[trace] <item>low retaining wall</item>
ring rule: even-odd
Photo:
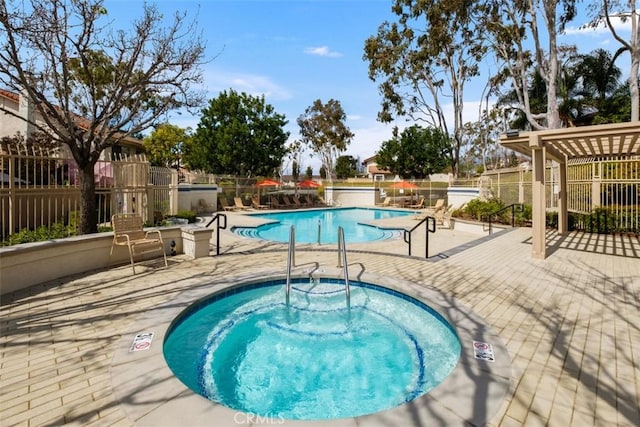
[[[113,265],[129,263],[128,249],[124,246],[116,246],[110,258],[110,253],[113,236],[112,232],[77,236],[68,238],[22,244],[0,248],[0,295],[19,290],[41,283],[71,275],[93,270],[108,268]],[[209,243],[213,230],[197,226],[175,226],[160,228],[164,244],[165,253],[170,254],[171,242],[176,241],[175,249],[178,254],[183,253],[193,258],[197,258],[209,255]]]

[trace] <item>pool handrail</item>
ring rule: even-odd
[[[425,251],[425,258],[429,258],[428,250],[429,244],[429,232],[434,233],[436,230],[436,218],[431,216],[425,216],[419,223],[410,230],[404,230],[404,234],[403,239],[408,245],[408,255],[411,256],[411,240],[412,232],[418,228],[421,225],[426,222]]]
[[[344,230],[342,226],[338,226],[338,258],[339,256],[338,264],[339,267],[342,263],[345,284],[345,288],[347,303],[349,303],[350,299],[350,288],[348,274],[348,267],[346,253],[346,248],[344,236]]]
[[[295,229],[293,225],[291,225],[290,230],[289,238],[288,257],[287,261],[286,282],[286,286],[285,290],[286,294],[286,303],[288,307],[290,301],[291,279],[291,273],[292,267],[295,263]]]
[[[216,220],[216,255],[220,255],[220,229],[227,229],[227,217],[225,213],[217,212],[213,217],[205,226],[207,228]],[[224,220],[221,226],[220,222],[221,217]]]

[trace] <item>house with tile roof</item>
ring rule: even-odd
[[[0,137],[10,137],[14,136],[18,133],[28,138],[37,129],[33,122],[39,125],[46,126],[45,122],[33,106],[29,99],[21,94],[6,90],[0,88]],[[115,145],[106,149],[102,152],[102,159],[107,160],[120,157],[144,153],[144,147],[140,139],[129,136],[120,141]],[[76,115],[76,120],[79,127],[83,129],[89,129],[91,122],[85,118]],[[2,109],[11,111],[11,113],[3,112]]]
[[[384,181],[388,179],[393,179],[395,175],[391,171],[379,167],[376,161],[376,155],[370,157],[363,160],[362,163],[364,167],[367,177],[374,181]]]

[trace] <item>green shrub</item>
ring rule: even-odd
[[[176,218],[180,218],[187,219],[189,223],[195,223],[196,221],[196,216],[197,216],[196,212],[190,211],[185,211],[179,211],[175,216]]]
[[[2,242],[2,246],[9,246],[18,244],[49,240],[53,239],[64,238],[75,235],[76,231],[75,227],[67,226],[61,223],[55,223],[50,226],[52,227],[41,226],[33,230],[25,228],[16,233],[11,234],[6,240]]]
[[[492,199],[485,201],[478,199],[473,199],[467,203],[464,209],[464,213],[469,217],[475,220],[479,221],[483,221],[487,219],[488,215],[501,209],[504,207],[504,203],[498,199]]]
[[[507,207],[502,200],[496,198],[484,201],[479,199],[474,199],[467,203],[463,209],[456,210],[452,216],[462,218],[466,218],[486,222],[491,214],[491,222],[496,223],[511,224],[512,209]],[[513,205],[514,225],[520,226],[525,225],[531,220],[532,213],[530,205]],[[505,209],[498,214],[493,214],[501,209]]]

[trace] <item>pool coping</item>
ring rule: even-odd
[[[439,385],[428,393],[406,404],[373,414],[343,419],[309,421],[266,418],[233,410],[211,401],[191,391],[174,376],[163,357],[162,344],[173,319],[191,304],[214,293],[236,287],[268,280],[284,278],[282,271],[266,270],[260,273],[204,276],[179,281],[176,285],[184,288],[178,297],[138,315],[129,326],[129,333],[124,334],[116,345],[111,363],[111,379],[114,392],[121,406],[131,421],[140,426],[209,425],[237,425],[274,424],[288,426],[340,426],[433,425],[462,426],[486,424],[505,402],[509,390],[511,371],[511,362],[508,352],[501,339],[483,319],[453,297],[441,293],[427,283],[414,283],[391,277],[364,272],[354,280],[375,284],[404,293],[428,305],[449,321],[456,331],[461,343],[460,360],[450,375]],[[490,362],[474,358],[473,341],[492,344],[496,362]],[[129,352],[135,334],[154,332],[153,342],[148,350]],[[336,268],[321,268],[314,271],[315,276],[340,278],[340,270]],[[308,273],[295,272],[294,277],[308,277]]]

